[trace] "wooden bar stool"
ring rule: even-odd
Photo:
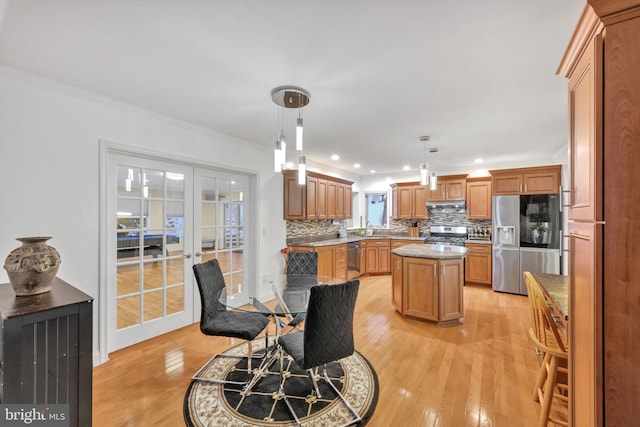
[[[541,403],[541,411],[538,426],[545,427],[549,421],[567,427],[569,422],[551,417],[551,410],[554,399],[568,406],[569,385],[559,380],[559,372],[562,378],[568,378],[567,364],[568,358],[568,347],[565,339],[560,332],[539,284],[530,272],[523,272],[531,308],[532,326],[529,331],[529,336],[535,346],[544,353],[543,361],[537,377],[533,398]]]

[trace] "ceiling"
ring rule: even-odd
[[[567,109],[566,80],[554,74],[584,5],[584,0],[341,0],[104,0],[100,1],[28,0],[0,0],[0,64],[42,76],[272,148],[277,135],[278,108],[271,100],[270,90],[279,85],[299,85],[311,93],[311,102],[303,111],[305,126],[305,154],[309,162],[323,164],[358,175],[399,173],[406,164],[416,171],[426,149],[437,148],[439,152],[426,155],[432,169],[453,171],[479,168],[473,161],[481,157],[488,168],[547,163],[567,146]],[[297,109],[284,111],[285,133],[292,142]],[[432,137],[426,148],[419,138],[424,134]],[[287,160],[298,158],[290,148]],[[338,154],[341,160],[331,161],[330,154]]]

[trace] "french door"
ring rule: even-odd
[[[249,185],[247,177],[194,166],[112,152],[109,157],[108,218],[109,240],[106,247],[109,257],[107,264],[107,347],[110,352],[174,330],[199,320],[200,303],[192,269],[194,264],[218,257],[225,277],[228,295],[234,295],[240,300],[248,300],[248,287],[245,283],[244,260],[246,197]]]

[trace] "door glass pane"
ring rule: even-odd
[[[183,310],[184,304],[184,286],[180,285],[175,287],[168,288],[166,292],[167,298],[167,306],[166,304],[167,315],[180,312]]]
[[[139,195],[141,191],[141,170],[140,168],[123,165],[118,165],[117,184],[118,195],[121,196]]]
[[[163,290],[159,290],[144,294],[144,321],[148,321],[156,319],[162,317],[164,313],[163,294]]]
[[[139,295],[136,295],[128,297],[117,299],[117,328],[120,329],[136,325],[140,322],[140,299]]]
[[[139,270],[139,263],[130,264],[118,265],[117,270],[117,289],[116,294],[119,296],[136,293],[140,291]]]

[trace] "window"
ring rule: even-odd
[[[388,222],[387,205],[388,193],[367,193],[365,196],[366,213],[367,225],[379,227],[387,227]]]

